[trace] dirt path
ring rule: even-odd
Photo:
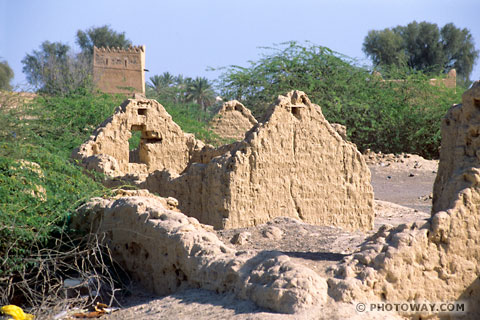
[[[415,209],[423,212],[430,213],[431,207],[431,196],[433,184],[436,175],[436,171],[417,170],[403,170],[397,171],[387,167],[375,166],[370,166],[372,174],[372,184],[374,188],[375,195],[375,199],[386,201]]]
[[[338,228],[309,225],[289,218],[278,218],[266,224],[255,227],[218,231],[218,236],[226,244],[239,250],[261,251],[265,250],[276,251],[289,256],[294,261],[305,265],[323,276],[327,275],[327,268],[356,250],[366,237],[370,235],[383,224],[397,225],[415,221],[421,223],[430,216],[432,186],[436,174],[437,162],[425,160],[417,156],[399,156],[387,155],[368,160],[372,175],[372,183],[375,194],[375,230],[367,233],[358,232],[350,233]],[[368,313],[358,314],[353,304],[337,303],[332,300],[303,314],[288,315],[272,313],[255,305],[249,301],[238,300],[231,294],[222,294],[200,289],[191,289],[164,297],[157,297],[144,292],[141,288],[135,288],[131,295],[122,300],[123,308],[103,319],[236,319],[240,320],[255,319],[400,319],[399,315],[380,313]],[[233,244],[231,240],[238,234],[243,234],[247,240]]]

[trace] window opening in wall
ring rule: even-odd
[[[128,141],[129,145],[129,149],[130,151],[138,148],[141,138],[141,131],[132,131],[132,133],[131,137]]]
[[[146,115],[147,111],[147,109],[145,108],[139,108],[138,110],[137,108],[138,115]]]
[[[142,140],[142,133],[145,129],[145,127],[141,125],[133,125],[131,128],[131,136],[128,141],[129,155],[129,162],[132,163],[144,163],[140,158],[139,148],[141,140]]]
[[[106,65],[108,65],[108,58],[106,58]]]
[[[291,112],[296,118],[300,119],[300,111],[301,107],[297,107],[293,106],[291,108]]]
[[[474,102],[474,106],[479,109],[480,109],[480,99],[474,99],[473,102]]]

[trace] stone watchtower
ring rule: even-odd
[[[94,47],[93,70],[93,78],[97,88],[106,93],[145,93],[145,45],[132,47],[127,49],[113,48],[100,48]]]

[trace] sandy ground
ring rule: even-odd
[[[398,156],[388,155],[367,155],[367,161],[372,173],[372,183],[375,194],[375,205],[376,217],[374,230],[367,233],[345,231],[339,228],[309,225],[290,218],[278,218],[266,224],[255,227],[218,231],[218,235],[226,244],[239,250],[270,251],[277,251],[287,255],[294,261],[305,265],[325,277],[328,267],[339,262],[342,258],[354,252],[363,241],[383,224],[397,225],[415,221],[421,223],[430,216],[432,188],[436,173],[438,162],[428,161],[417,156],[405,155]],[[358,313],[353,304],[338,303],[332,300],[327,301],[324,305],[317,306],[301,314],[290,315],[274,313],[258,307],[250,301],[238,300],[231,294],[222,294],[200,289],[191,289],[164,297],[150,295],[138,287],[134,287],[131,294],[122,300],[122,308],[102,319],[230,319],[395,319],[402,319],[399,315],[383,313]],[[243,232],[249,236],[248,240],[234,245],[231,241],[234,235]]]

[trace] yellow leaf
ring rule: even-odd
[[[33,320],[34,316],[30,314],[24,313],[24,312],[20,307],[13,305],[7,305],[0,308],[0,312],[6,315],[10,316],[15,320]]]

